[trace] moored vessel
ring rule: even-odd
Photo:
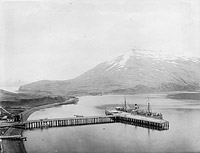
[[[128,106],[126,100],[126,96],[124,99],[124,106],[122,107],[115,107],[115,109],[111,110],[105,110],[105,114],[108,115],[119,115],[123,113],[127,113],[132,115],[136,115],[148,117],[158,119],[163,119],[163,115],[161,113],[153,112],[152,112],[149,100],[147,104],[147,109],[140,109],[138,105],[136,104],[135,103],[134,108],[132,108]]]

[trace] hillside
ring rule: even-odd
[[[73,94],[71,95],[80,94],[96,94],[101,93],[105,94],[112,93],[124,93],[128,94],[131,93],[151,92],[174,91],[194,91],[200,89],[200,59],[195,57],[182,56],[174,54],[174,55],[161,54],[158,52],[147,50],[143,50],[133,49],[120,56],[108,61],[101,63],[92,69],[86,72],[78,77],[71,80],[61,81],[51,81],[45,80],[32,83],[21,86],[19,90],[24,91],[47,91],[51,93],[63,95],[64,94]]]
[[[75,103],[79,100],[73,96],[61,96],[63,97],[56,95],[49,95],[42,93],[38,92],[26,93],[14,93],[3,90],[0,89],[0,108],[1,106],[3,107],[10,112],[14,112],[15,113],[20,111],[24,111],[24,108],[29,108],[36,107],[44,105],[54,104],[56,103],[60,104],[64,104],[65,102],[70,103],[66,101],[72,98],[75,99],[70,102],[73,103]]]
[[[0,89],[0,102],[3,101],[15,101],[15,102],[20,100],[23,99],[29,99],[36,98],[40,98],[44,97],[48,95],[48,92],[42,92],[36,91],[38,92],[34,91],[21,93],[19,92],[20,93],[16,93]]]

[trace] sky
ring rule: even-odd
[[[200,56],[200,0],[58,0],[42,0],[22,1],[16,0],[8,1],[2,0],[0,3],[0,80],[0,86],[14,86],[40,80],[64,80],[71,79],[78,76],[102,62],[117,56],[132,48],[156,50],[157,51],[171,53],[175,51],[181,53],[188,53],[194,56]]]

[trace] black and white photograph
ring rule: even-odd
[[[189,153],[200,153],[200,24],[200,0],[29,0],[0,0],[0,153]]]

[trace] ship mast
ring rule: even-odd
[[[127,111],[127,107],[126,100],[126,96],[124,96],[125,108],[124,107],[125,111]]]
[[[147,112],[150,113],[151,111],[149,100],[149,95],[148,97],[148,101],[147,108]]]
[[[149,114],[151,112],[150,107],[150,103],[148,101],[148,107],[147,110]]]

